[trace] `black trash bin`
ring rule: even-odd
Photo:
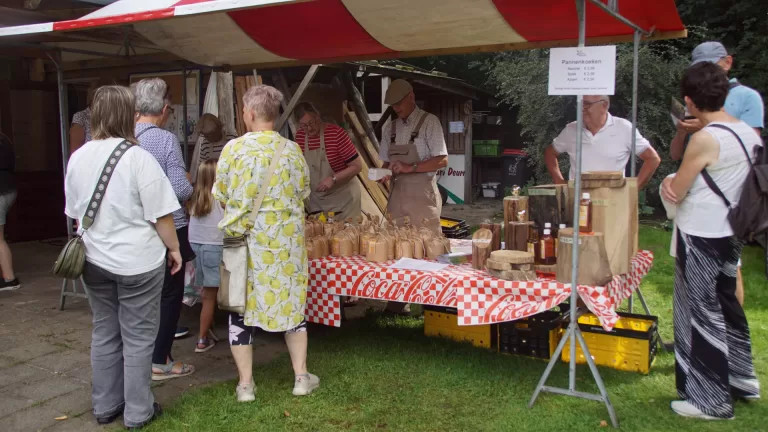
[[[531,171],[528,165],[528,157],[527,153],[521,150],[513,149],[506,149],[502,155],[503,162],[502,167],[502,184],[505,193],[515,185],[524,187],[531,178]]]

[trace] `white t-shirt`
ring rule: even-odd
[[[624,172],[630,156],[631,150],[632,124],[627,120],[608,115],[606,123],[598,133],[594,135],[587,129],[583,127],[582,152],[582,172],[597,171],[619,171]],[[571,168],[569,172],[569,179],[574,180],[577,132],[577,122],[572,122],[566,126],[560,134],[554,139],[552,144],[554,149],[558,154],[565,153],[569,154]],[[640,155],[652,146],[636,129],[636,145],[635,154]]]
[[[160,165],[152,155],[138,146],[132,146],[123,156],[116,166],[92,225],[83,236],[86,249],[86,261],[116,275],[129,276],[148,272],[165,263],[166,249],[153,224],[158,218],[167,215],[180,208],[178,200]],[[89,141],[70,157],[65,182],[66,205],[65,212],[69,217],[78,220],[80,225],[103,168],[114,149],[123,140],[118,138]]]
[[[699,173],[687,194],[677,206],[675,221],[678,229],[689,235],[706,238],[720,238],[734,235],[728,219],[728,209],[722,199],[711,190]],[[743,149],[734,135],[728,131],[708,126],[701,131],[709,133],[718,141],[720,148],[718,160],[706,168],[711,177],[732,205],[737,205],[750,167]],[[752,158],[756,147],[762,145],[762,141],[754,129],[742,121],[736,123],[727,123],[717,122],[711,124],[721,124],[728,127],[738,134]]]

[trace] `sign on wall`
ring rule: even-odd
[[[554,48],[550,49],[549,74],[549,95],[613,95],[615,91],[616,51],[616,46],[591,46],[593,47]]]
[[[438,184],[447,190],[448,194],[448,204],[464,204],[464,197],[466,174],[465,155],[454,155],[452,154],[448,156],[448,166],[437,172]]]

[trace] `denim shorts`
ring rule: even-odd
[[[6,221],[7,215],[16,198],[16,191],[12,191],[0,195],[0,225],[5,225]]]
[[[191,246],[196,256],[194,260],[195,274],[194,286],[211,287],[219,287],[220,283],[220,279],[219,266],[222,261],[223,245],[212,245],[191,243]]]

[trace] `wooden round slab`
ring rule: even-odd
[[[499,250],[491,253],[490,258],[495,261],[504,263],[517,264],[528,264],[534,262],[534,255],[526,251],[506,250]]]

